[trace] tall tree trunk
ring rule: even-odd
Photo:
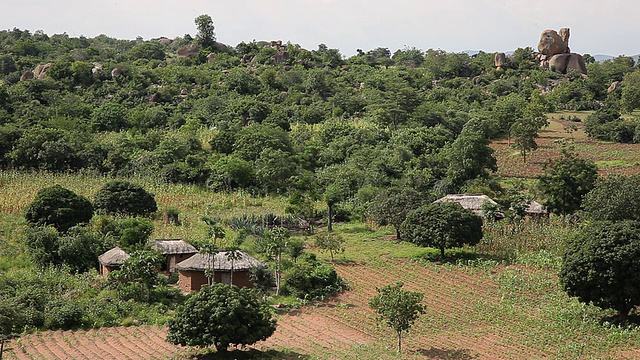
[[[399,331],[397,332],[398,336],[398,352],[400,355],[401,351],[402,339],[402,335],[401,331]]]
[[[397,241],[401,240],[400,228],[398,227],[396,227],[396,240],[399,240]]]
[[[333,208],[333,206],[335,205],[331,204],[329,205],[328,206],[328,230],[330,233],[333,229],[332,226]]]
[[[440,250],[441,259],[444,260],[445,256],[445,248],[443,247],[441,247]]]

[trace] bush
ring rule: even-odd
[[[157,211],[157,205],[154,196],[146,191],[141,186],[125,181],[110,181],[96,194],[94,204],[97,212],[114,215],[137,216],[149,216]]]
[[[91,203],[88,199],[58,185],[41,189],[27,209],[25,217],[30,224],[38,226],[51,225],[61,232],[65,232],[70,228],[81,223],[85,223],[89,222],[93,215],[93,207]]]
[[[345,287],[344,279],[340,278],[333,267],[315,262],[311,260],[296,263],[289,269],[284,274],[285,281],[284,286],[285,291],[299,298],[316,299],[322,299],[327,296],[343,291]]]
[[[77,301],[70,299],[65,299],[48,303],[44,314],[44,326],[49,329],[55,330],[60,329],[66,330],[74,328],[81,324],[83,315],[83,310],[81,306]]]

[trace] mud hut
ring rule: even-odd
[[[198,251],[195,247],[181,239],[159,239],[154,241],[151,247],[155,250],[161,251],[166,260],[161,267],[160,272],[167,274],[175,272],[177,263],[181,262],[188,259],[198,252]]]
[[[107,278],[110,272],[115,270],[119,270],[124,262],[126,260],[131,257],[124,250],[119,247],[116,247],[110,250],[109,250],[98,257],[100,265],[100,273],[103,277]]]
[[[533,200],[530,201],[529,205],[525,211],[526,215],[533,219],[545,219],[549,217],[549,214],[543,205]]]
[[[205,274],[205,270],[213,268],[214,274],[213,282],[220,283],[231,284],[241,287],[255,287],[249,277],[249,272],[251,268],[258,266],[267,266],[244,251],[237,251],[237,255],[235,260],[231,260],[230,252],[222,251],[212,256],[198,253],[176,265],[179,275],[178,285],[183,292],[188,293],[192,291],[200,290],[202,285],[208,284],[208,280]]]

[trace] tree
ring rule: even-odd
[[[640,304],[640,288],[636,280],[640,275],[640,222],[627,220],[619,222],[595,222],[584,228],[579,234],[569,241],[563,257],[563,262],[560,274],[561,284],[570,296],[576,296],[581,302],[594,304],[604,309],[615,309],[618,313],[620,320],[626,320],[631,309]]]
[[[315,236],[315,245],[325,251],[330,252],[331,260],[332,262],[334,259],[334,254],[340,252],[344,252],[345,250],[344,243],[345,245],[345,239],[341,235],[333,233],[322,233]]]
[[[205,14],[197,16],[194,21],[198,31],[196,35],[196,42],[203,47],[210,47],[214,45],[216,41],[215,32],[214,33],[215,27],[213,21],[210,15]]]
[[[333,218],[334,208],[336,204],[343,200],[346,196],[344,190],[340,185],[336,184],[330,184],[327,188],[324,195],[324,200],[326,201],[328,208],[327,225],[327,229],[330,233],[333,229]]]
[[[264,243],[264,251],[266,255],[275,261],[275,273],[276,295],[279,295],[281,282],[282,262],[282,254],[285,253],[288,248],[288,244],[290,237],[290,233],[286,228],[280,227],[275,227],[272,229],[267,231],[263,239]]]
[[[255,290],[222,284],[204,285],[199,292],[189,298],[184,305],[178,307],[173,318],[169,320],[167,340],[173,344],[187,346],[206,346],[215,345],[217,352],[226,352],[229,345],[248,345],[266,339],[274,333],[276,326],[276,321],[272,317],[271,308]]]
[[[101,189],[96,193],[94,203],[95,207],[98,212],[114,215],[139,216],[149,216],[157,211],[157,205],[153,194],[149,193],[140,186],[126,181],[117,180],[109,182]]]
[[[464,130],[462,134],[447,148],[442,152],[448,165],[446,173],[455,189],[463,185],[466,181],[480,177],[485,178],[489,176],[488,170],[497,171],[496,159],[493,155],[493,150],[489,145],[490,141],[480,132],[469,130]]]
[[[636,174],[628,177],[620,175],[611,175],[606,178],[599,178],[594,187],[584,198],[583,203],[583,208],[593,220],[601,220],[614,221],[631,220],[640,221],[640,174]]]
[[[59,185],[55,185],[51,187],[41,189],[37,194],[34,200],[28,207],[25,216],[28,223],[36,226],[51,225],[61,232],[66,232],[72,227],[79,224],[89,222],[93,215],[93,207],[90,201],[83,196],[78,195],[71,191]]]
[[[154,229],[154,225],[149,219],[143,218],[127,218],[118,221],[116,225],[116,232],[119,237],[119,246],[127,250],[140,249],[145,247]]]
[[[402,333],[407,332],[420,315],[425,313],[425,308],[421,303],[423,299],[424,295],[418,292],[413,292],[402,289],[403,283],[399,282],[395,285],[388,285],[381,288],[376,288],[378,295],[371,299],[369,304],[376,312],[379,315],[378,320],[383,321],[394,330],[396,331],[398,338],[398,352],[401,353],[402,339]]]
[[[545,207],[551,212],[562,215],[571,214],[580,208],[584,196],[594,187],[597,177],[597,168],[594,162],[577,157],[577,155],[566,148],[563,148],[561,157],[555,160],[549,161],[543,167],[544,173],[538,176],[540,190],[546,197]]]
[[[511,126],[510,134],[514,136],[514,142],[513,146],[521,152],[524,162],[526,162],[526,156],[528,152],[536,150],[538,146],[535,140],[538,136],[538,131],[543,127],[548,125],[548,124],[545,114],[545,108],[540,103],[539,96],[535,96],[533,93],[531,101],[524,110],[520,118],[515,121]]]
[[[422,197],[416,190],[409,188],[390,188],[382,191],[375,197],[372,203],[367,210],[370,217],[379,225],[385,225],[390,224],[395,228],[397,241],[401,239],[400,227],[402,223],[406,218],[407,214],[421,205],[422,201]]]
[[[129,258],[125,261],[120,269],[110,273],[110,276],[120,281],[115,282],[115,287],[125,287],[128,285],[140,290],[135,294],[135,300],[149,301],[150,297],[150,292],[152,288],[160,283],[158,270],[161,266],[163,262],[163,257],[160,252],[153,250],[138,250],[131,253]]]
[[[440,202],[423,206],[410,212],[401,226],[401,231],[405,234],[405,238],[409,241],[421,246],[428,246],[440,249],[441,258],[444,258],[446,248],[459,247],[464,244],[473,245],[477,244],[483,237],[482,228],[482,218],[474,213],[470,210],[462,208],[461,204],[450,202]]]

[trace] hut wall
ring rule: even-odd
[[[192,254],[171,254],[165,255],[166,262],[164,266],[162,267],[161,272],[167,275],[176,271],[175,266],[180,262],[190,258],[191,257],[196,254],[190,253]]]
[[[104,265],[100,264],[100,274],[105,278],[107,278],[108,277],[110,272],[117,270],[119,270],[119,267],[117,266],[112,266]]]
[[[187,293],[200,290],[201,286],[208,284],[208,280],[203,271],[186,271],[180,270],[179,275],[178,286],[182,292]],[[234,271],[233,276],[233,284],[239,287],[246,287],[253,288],[254,286],[249,277],[249,271]],[[214,277],[214,282],[220,283],[229,278],[230,274],[229,272],[216,271]]]

